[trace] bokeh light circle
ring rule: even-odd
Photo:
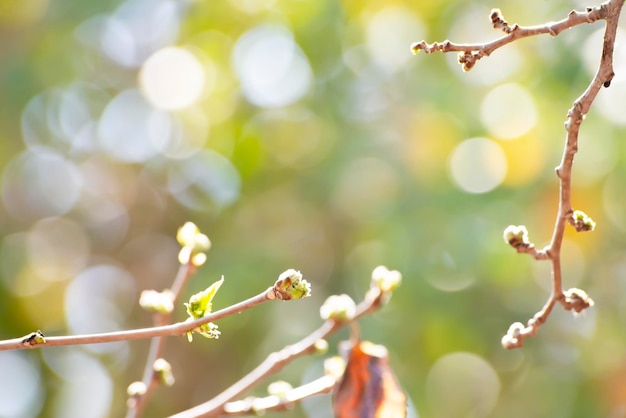
[[[433,365],[428,374],[426,382],[426,393],[432,415],[441,418],[448,418],[469,417],[476,418],[487,417],[496,405],[500,391],[500,381],[493,367],[482,358],[472,353],[457,352],[443,356]]]
[[[139,74],[139,81],[141,90],[150,103],[158,109],[169,110],[176,110],[185,108],[195,103],[201,96],[206,85],[207,79],[202,63],[194,54],[187,49],[179,47],[167,47],[159,50],[149,57],[143,65]]]
[[[210,125],[209,119],[204,111],[196,107],[189,107],[183,111],[177,112],[171,116],[171,131],[170,135],[156,137],[153,144],[161,155],[174,159],[182,159],[187,158],[200,151],[208,140]]]
[[[507,170],[507,164],[505,155],[500,146],[493,141],[483,138],[474,138],[463,141],[453,151],[449,161],[449,171],[452,178],[457,185],[463,190],[469,193],[485,193],[495,188],[504,180]]]
[[[86,334],[122,330],[127,316],[136,302],[136,292],[134,279],[129,273],[118,267],[104,264],[87,268],[77,275],[67,288],[65,295],[65,312],[69,331],[73,334]],[[90,346],[86,349],[97,353],[118,352],[126,350],[127,342],[121,342],[112,343]]]
[[[63,215],[72,209],[79,199],[83,186],[83,182],[79,170],[73,162],[51,150],[41,148],[36,151],[27,151],[10,162],[4,172],[2,179],[2,190],[4,203],[10,214],[18,219],[29,219]]]
[[[145,162],[157,153],[155,143],[164,142],[171,131],[171,120],[168,114],[162,111],[154,109],[137,90],[131,89],[122,92],[110,101],[103,113],[98,125],[98,135],[101,146],[108,154],[116,159],[127,162]]]
[[[132,68],[138,67],[151,54],[160,48],[173,43],[177,37],[180,24],[180,4],[174,0],[129,0],[120,4],[113,14],[105,19],[100,35],[100,47],[103,53],[119,65]]]
[[[391,73],[396,71],[413,58],[408,51],[407,46],[419,39],[423,39],[426,32],[420,18],[409,9],[401,6],[391,6],[383,9],[370,18],[366,27],[367,48],[373,60],[378,66]]]
[[[221,208],[232,204],[239,196],[241,185],[239,173],[229,160],[217,153],[209,150],[204,150],[187,159],[181,161],[176,165],[172,165],[168,172],[168,190],[182,205],[198,210],[208,210],[214,208]]]
[[[81,226],[77,223],[65,218],[46,218],[33,225],[27,239],[28,254],[33,274],[43,281],[56,281],[67,280],[78,274],[87,263],[91,248],[89,238]]]
[[[482,101],[480,114],[482,123],[485,127],[493,136],[503,139],[512,139],[520,136],[526,133],[533,128],[537,120],[537,114],[536,107],[531,95],[525,89],[518,85],[513,83],[508,83],[493,88]]]
[[[51,416],[69,418],[80,418],[114,416],[111,411],[114,389],[114,382],[107,368],[97,359],[77,347],[60,347],[54,350],[43,350],[42,354],[47,366],[58,377],[55,381],[55,397],[50,401]]]
[[[31,417],[38,416],[43,404],[44,394],[41,382],[42,382],[39,368],[31,361],[30,362],[25,352],[2,352],[0,355],[0,373],[2,377],[0,380],[0,417]]]
[[[290,31],[281,26],[264,25],[253,29],[247,32],[238,39],[233,52],[233,66],[241,84],[241,90],[246,99],[257,106],[270,108],[286,106],[299,100],[309,91],[312,81],[312,73],[308,60],[300,48],[295,42]]]

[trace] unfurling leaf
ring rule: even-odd
[[[206,289],[191,296],[188,303],[185,303],[188,315],[194,319],[200,318],[211,312],[212,306],[211,302],[224,280],[223,275],[220,280],[214,283]]]
[[[186,321],[189,322],[203,317],[211,313],[212,309],[212,300],[224,281],[223,275],[220,280],[214,283],[206,289],[191,296],[188,303],[185,303],[186,309],[189,316]],[[190,343],[193,339],[192,332],[196,332],[208,338],[218,339],[220,334],[217,324],[208,323],[187,332],[187,336]]]
[[[405,418],[407,414],[407,398],[389,365],[387,349],[383,346],[364,341],[355,343],[350,350],[346,367],[342,378],[335,391],[333,398],[333,407],[336,418]]]

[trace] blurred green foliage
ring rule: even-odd
[[[566,17],[572,2],[399,1],[311,0],[147,1],[0,0],[0,152],[2,203],[0,207],[0,338],[13,338],[40,329],[48,336],[150,326],[152,318],[136,304],[141,290],[168,288],[177,270],[176,229],[189,219],[212,239],[207,263],[191,281],[181,300],[226,276],[213,308],[219,309],[264,290],[287,268],[298,268],[313,285],[313,297],[294,303],[271,303],[220,322],[220,340],[168,339],[165,356],[172,365],[177,384],[154,392],[145,416],[164,416],[211,398],[272,352],[305,336],[320,323],[318,308],[328,295],[346,292],[359,301],[367,289],[372,268],[382,264],[401,271],[405,280],[386,308],[361,321],[361,336],[388,347],[394,369],[422,417],[567,417],[622,416],[626,407],[625,317],[626,313],[626,216],[623,180],[626,173],[624,105],[626,50],[617,48],[617,76],[610,89],[604,90],[583,125],[574,174],[573,203],[599,223],[594,233],[567,232],[563,255],[566,287],[582,287],[596,300],[596,307],[578,318],[557,309],[538,335],[521,350],[506,352],[499,342],[511,322],[528,320],[542,305],[549,291],[549,266],[518,255],[501,241],[505,226],[524,223],[538,248],[550,239],[559,190],[553,171],[563,149],[565,112],[593,75],[600,52],[599,24],[577,27],[553,39],[545,37],[520,41],[480,61],[470,73],[462,73],[453,55],[410,56],[411,41],[485,41],[501,35],[489,28],[489,9],[497,5],[511,22],[533,25]],[[123,416],[126,385],[141,377],[148,341],[0,354],[0,416],[86,417]],[[319,359],[300,359],[277,377],[296,385],[321,373]],[[292,417],[328,417],[328,398],[280,415]],[[348,336],[345,332],[331,340],[331,348]],[[174,316],[184,319],[182,302]]]

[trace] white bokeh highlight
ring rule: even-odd
[[[2,182],[2,196],[6,208],[11,215],[18,219],[28,219],[62,215],[71,210],[76,204],[82,192],[83,182],[79,170],[75,164],[58,153],[48,149],[40,148],[36,151],[27,151],[11,160],[3,173]]]
[[[449,160],[449,173],[454,181],[463,191],[476,194],[489,192],[496,187],[504,180],[507,170],[507,166],[506,157],[501,147],[493,141],[483,138],[473,138],[464,141],[458,145],[453,151]]]
[[[171,129],[171,119],[167,113],[153,108],[137,90],[133,89],[121,92],[109,102],[100,119],[98,126],[98,137],[102,149],[115,159],[127,162],[145,162],[156,154],[157,150],[154,144],[166,141]]]
[[[67,287],[65,295],[65,314],[70,334],[88,334],[106,332],[119,331],[123,329],[127,316],[136,302],[136,292],[134,278],[127,272],[113,265],[97,265],[83,270]],[[122,341],[86,346],[87,350],[97,353],[114,353],[121,354],[127,351],[127,342]]]
[[[142,93],[154,107],[164,110],[177,110],[185,108],[197,102],[202,95],[207,83],[207,77],[201,61],[189,50],[179,47],[167,47],[157,51],[147,59],[143,65],[139,74],[139,82]]]
[[[49,368],[58,378],[55,385],[55,396],[50,401],[51,416],[67,418],[97,418],[111,416],[111,406],[113,399],[113,380],[108,371],[102,363],[79,348],[73,347],[60,347],[54,350],[43,350],[44,360]]]
[[[481,104],[480,113],[481,121],[490,134],[501,139],[513,139],[525,134],[534,127],[537,121],[537,111],[532,97],[527,90],[516,84],[512,83],[508,83],[496,87],[489,92],[483,100]]]
[[[424,38],[426,32],[420,18],[409,9],[401,6],[391,6],[383,9],[371,17],[367,23],[366,32],[367,48],[374,62],[389,73],[393,73],[401,68],[410,60],[415,60],[410,53],[407,46],[416,40]]]
[[[43,405],[44,395],[39,367],[33,362],[29,360],[27,352],[1,352],[0,357],[0,417],[14,418],[23,417],[33,417],[38,416],[41,411]]]
[[[426,393],[428,402],[431,408],[432,417],[449,418],[465,417],[480,418],[489,416],[497,402],[501,385],[497,374],[492,366],[483,358],[471,353],[463,352],[455,352],[442,357],[431,367],[426,380]]]
[[[180,4],[174,0],[130,0],[121,4],[112,15],[105,18],[104,23],[100,20],[93,21],[95,29],[99,36],[100,48],[107,57],[116,63],[124,67],[135,68],[141,65],[146,58],[155,51],[174,42],[178,35],[180,23]]]
[[[270,108],[283,107],[298,101],[308,93],[312,83],[312,73],[308,60],[303,52],[295,42],[292,33],[282,26],[264,25],[255,28],[247,32],[239,38],[234,48],[232,60],[235,72],[241,84],[241,90],[246,99],[256,106]]]

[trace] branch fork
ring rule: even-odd
[[[508,349],[522,347],[525,338],[536,335],[540,326],[545,323],[557,302],[566,310],[571,310],[578,314],[594,305],[593,300],[582,290],[573,288],[563,292],[562,283],[561,250],[566,225],[570,224],[579,232],[592,231],[596,224],[590,217],[580,210],[574,210],[571,203],[572,171],[574,157],[578,150],[578,136],[580,127],[601,87],[609,87],[614,76],[613,63],[613,54],[619,17],[625,0],[609,0],[596,7],[589,7],[582,11],[573,10],[562,20],[535,26],[510,25],[505,19],[499,9],[493,9],[489,17],[494,29],[502,31],[505,35],[490,42],[475,44],[460,44],[449,41],[429,44],[422,40],[411,45],[412,53],[417,54],[420,50],[426,53],[443,52],[459,52],[458,60],[464,71],[470,71],[478,60],[498,49],[516,40],[542,34],[556,36],[565,30],[584,23],[589,24],[602,20],[606,22],[601,59],[596,73],[589,85],[568,111],[565,123],[566,139],[560,163],[555,170],[559,183],[559,203],[550,244],[538,251],[528,237],[528,232],[523,225],[511,225],[504,230],[503,239],[519,253],[527,253],[537,260],[549,260],[551,264],[552,291],[543,308],[532,317],[525,325],[520,322],[513,323],[501,341],[503,346]]]

